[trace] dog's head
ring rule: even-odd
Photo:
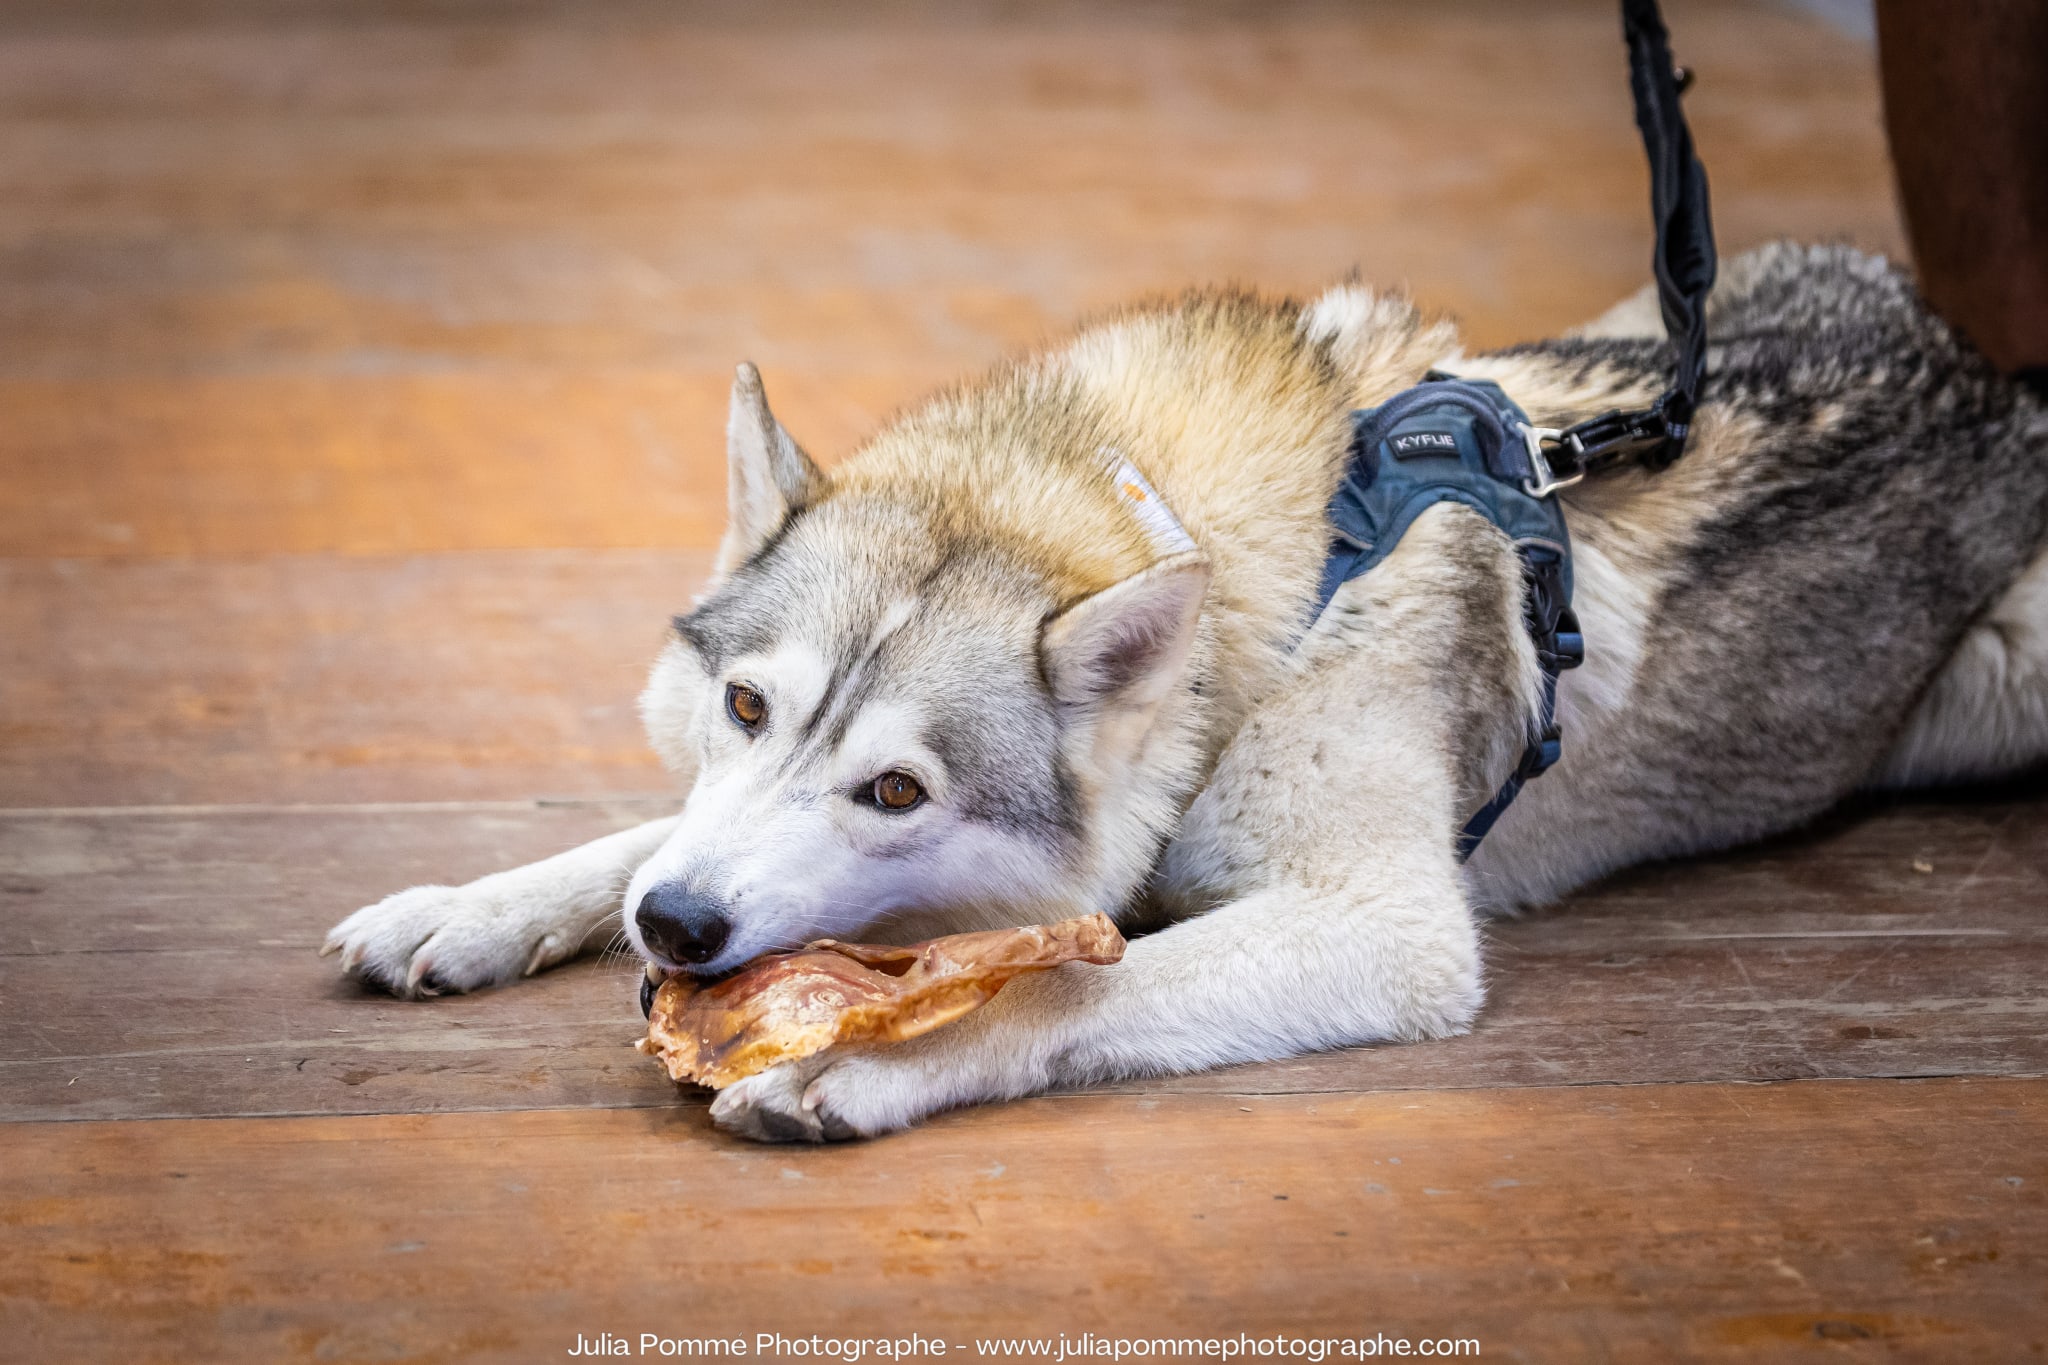
[[[709,590],[658,661],[641,705],[657,750],[696,779],[675,832],[631,880],[625,900],[628,937],[652,962],[716,973],[769,950],[821,937],[902,937],[1115,908],[1151,859],[1161,818],[1105,820],[1104,802],[1130,803],[1119,786],[1185,666],[1209,573],[1199,553],[1173,556],[1071,602],[1039,555],[981,531],[944,491],[887,480],[834,482],[815,467],[770,414],[756,372],[743,365],[734,386],[729,432],[729,520]]]

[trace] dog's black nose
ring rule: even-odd
[[[663,883],[646,893],[636,911],[636,923],[648,947],[672,963],[704,963],[716,956],[728,938],[730,926],[721,903],[676,883]]]

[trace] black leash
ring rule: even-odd
[[[1716,265],[1706,174],[1696,154],[1680,100],[1692,77],[1674,66],[1667,32],[1655,0],[1620,0],[1636,119],[1650,164],[1652,208],[1656,241],[1653,263],[1664,325],[1678,357],[1673,382],[1648,409],[1614,410],[1565,429],[1539,432],[1551,476],[1542,482],[1549,491],[1630,462],[1661,471],[1682,456],[1703,386],[1707,345],[1706,300],[1715,277]]]

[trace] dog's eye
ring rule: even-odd
[[[899,771],[891,771],[877,778],[872,787],[872,802],[886,810],[901,811],[912,809],[924,799],[924,790],[914,777]]]
[[[742,728],[751,731],[758,729],[766,717],[767,707],[765,700],[758,691],[741,684],[728,684],[726,691],[726,709],[731,719]]]

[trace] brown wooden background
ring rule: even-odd
[[[1131,293],[1220,278],[1303,292],[1353,270],[1459,315],[1482,344],[1555,331],[1593,313],[1646,277],[1645,190],[1606,0],[1227,5],[804,5],[22,0],[0,13],[0,1357],[21,1361],[552,1360],[582,1332],[1259,1332],[1479,1336],[1488,1359],[1549,1360],[2035,1360],[2047,1349],[2046,819],[2033,789],[1857,809],[1798,839],[1701,864],[1644,870],[1492,934],[1493,1005],[1472,1037],[1036,1100],[957,1116],[867,1147],[769,1151],[727,1142],[639,1057],[630,965],[587,962],[506,992],[406,1006],[347,987],[311,950],[339,915],[406,883],[461,880],[647,817],[663,799],[632,714],[640,672],[701,573],[720,518],[722,400],[734,360],[757,360],[791,428],[829,460],[896,405]],[[1672,0],[1725,248],[1796,234],[1899,251],[1868,44],[1763,0]]]

